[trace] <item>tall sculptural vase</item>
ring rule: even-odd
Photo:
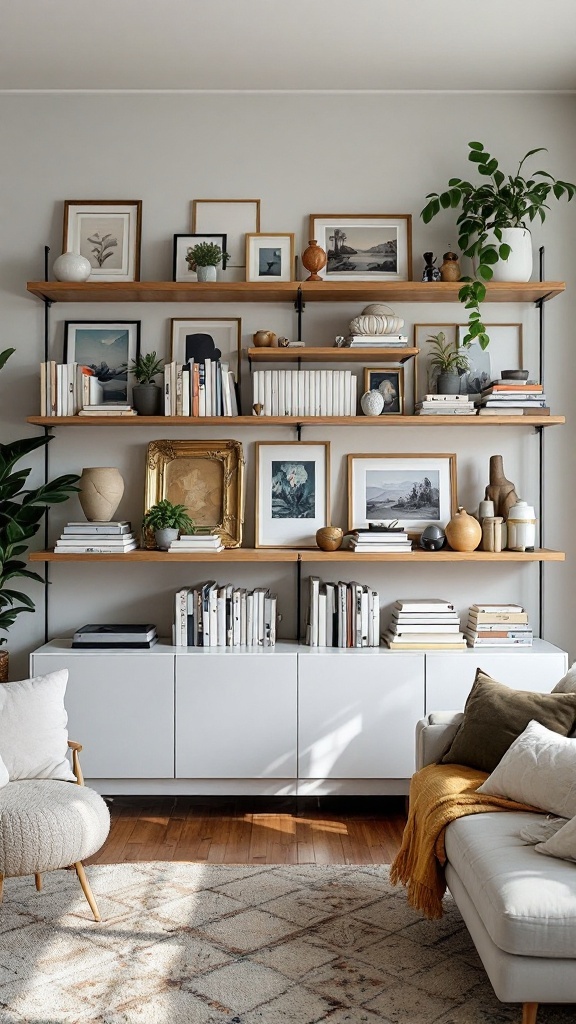
[[[510,508],[517,503],[518,499],[514,484],[505,477],[502,456],[496,455],[490,457],[490,481],[485,491],[485,499],[493,500],[495,514],[507,520]]]
[[[117,467],[89,467],[83,469],[79,483],[79,500],[86,519],[91,522],[102,522],[111,521],[121,500],[124,490],[124,481]]]

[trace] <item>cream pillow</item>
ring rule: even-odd
[[[0,685],[0,755],[6,766],[10,781],[42,778],[75,781],[67,755],[67,715],[64,705],[64,698],[68,677],[68,669],[63,669],[48,674],[20,681]]]
[[[556,685],[552,691],[554,693],[576,693],[576,661],[569,669],[563,678]]]
[[[568,819],[576,816],[576,739],[569,738],[547,729],[532,719],[524,730],[511,745],[487,780],[478,789],[479,793],[500,796],[530,805]]]
[[[0,757],[0,789],[5,787],[8,783],[10,781],[8,771],[2,759]]]
[[[568,860],[576,861],[576,817],[568,821],[564,826],[545,842],[538,843],[535,848],[538,852],[546,855]]]

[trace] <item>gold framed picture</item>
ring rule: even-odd
[[[456,454],[422,454],[418,453],[398,454],[348,454],[348,529],[367,528],[370,524],[397,520],[399,525],[412,534],[419,534],[427,525],[436,524],[444,528],[457,509]]]
[[[87,258],[91,265],[90,279],[108,282],[140,281],[140,264],[142,200],[123,201],[119,200],[65,200],[64,205],[63,242],[63,252],[76,252]]]
[[[330,523],[330,442],[297,442],[256,442],[255,547],[291,548],[314,547],[316,530]]]
[[[260,281],[276,283],[293,281],[295,276],[294,243],[294,233],[246,233],[246,280],[250,282]]]
[[[240,547],[242,540],[244,484],[244,459],[242,443],[235,440],[205,441],[194,440],[157,440],[149,443],[147,449],[145,491],[145,511],[162,499],[184,505],[195,526],[214,530],[221,538],[225,548]]]
[[[400,415],[404,413],[404,367],[379,367],[365,367],[364,372],[364,392],[375,390],[379,391],[384,399],[384,406],[380,415]]]

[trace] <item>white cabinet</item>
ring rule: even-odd
[[[176,655],[176,749],[176,778],[296,779],[297,770],[297,654],[294,646],[289,652],[278,650],[249,651],[215,650]]]
[[[565,673],[568,666],[567,654],[546,641],[535,639],[532,647],[523,649],[515,648],[505,650],[494,648],[470,649],[458,652],[426,652],[426,713],[448,710],[462,710],[474,680],[477,666],[495,679],[513,688],[548,693]]]
[[[414,772],[414,725],[424,710],[424,655],[419,653],[394,653],[380,649],[352,650],[303,649],[299,655],[299,779],[407,779]]]
[[[65,702],[68,713],[68,731],[70,738],[84,744],[81,759],[84,775],[91,779],[161,779],[174,777],[174,660],[171,647],[151,658],[152,651],[127,651],[83,652],[71,650],[70,640],[56,640],[31,655],[31,671],[33,675],[43,674],[61,668],[68,668],[69,674]]]

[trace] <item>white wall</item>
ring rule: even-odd
[[[43,245],[60,254],[63,199],[143,199],[142,279],[171,279],[172,235],[190,230],[190,201],[194,198],[261,197],[263,231],[296,231],[298,252],[306,245],[308,213],[413,213],[414,277],[420,276],[423,250],[439,252],[456,245],[454,214],[445,214],[426,229],[418,217],[426,192],[443,186],[451,175],[468,175],[467,141],[480,138],[508,171],[530,147],[548,146],[540,164],[557,176],[575,178],[576,148],[573,133],[574,97],[550,95],[202,95],[0,95],[1,150],[0,345],[18,348],[0,379],[3,441],[35,431],[23,421],[38,410],[38,364],[42,356],[43,305],[26,293],[25,282],[43,276]],[[547,305],[546,388],[554,412],[566,412],[568,424],[545,432],[547,465],[545,543],[568,551],[568,563],[546,567],[546,638],[576,652],[571,560],[576,547],[571,512],[575,504],[572,450],[574,403],[573,323],[576,311],[574,282],[576,205],[555,204],[544,227],[534,231],[535,246],[547,242],[546,277],[568,281],[568,293]],[[484,492],[490,454],[503,453],[506,472],[524,498],[537,502],[537,437],[527,429],[391,429],[375,434],[369,427],[327,430],[320,425],[306,430],[304,438],[331,440],[333,523],[346,523],[345,453],[352,451],[457,452],[460,502],[473,511]],[[84,621],[118,618],[155,620],[166,632],[171,618],[171,593],[179,586],[208,576],[207,568],[79,565],[51,567],[50,635],[69,634]],[[435,595],[455,600],[462,612],[474,600],[519,600],[536,616],[538,567],[468,565],[402,565],[357,567],[352,576],[378,586],[385,605],[400,596]],[[118,465],[126,480],[126,493],[118,513],[138,524],[142,512],[145,445],[156,436],[228,437],[232,432],[225,424],[218,429],[58,429],[50,448],[50,474],[80,470],[85,465]],[[295,318],[290,307],[256,305],[198,307],[155,305],[65,305],[52,307],[52,356],[61,360],[64,319],[141,319],[143,350],[166,350],[170,315],[241,315],[245,348],[254,330],[264,327],[295,337]],[[222,565],[217,577],[249,585],[266,582],[279,591],[284,636],[294,633],[295,566],[228,568]],[[310,342],[330,344],[360,307],[321,303],[305,310],[305,336]],[[40,588],[31,588],[39,604],[36,616],[22,616],[9,635],[13,677],[26,670],[26,653],[43,640],[43,602]],[[498,305],[486,308],[489,322],[523,321],[530,369],[535,372],[536,312],[530,308]],[[410,305],[396,309],[411,324],[464,320],[460,306]],[[255,430],[235,431],[247,448],[248,469],[245,544],[253,539],[253,442],[264,434]],[[52,515],[52,542],[62,522],[81,513],[76,498]],[[289,428],[273,428],[267,437],[294,440]],[[340,578],[340,566],[324,578]]]

